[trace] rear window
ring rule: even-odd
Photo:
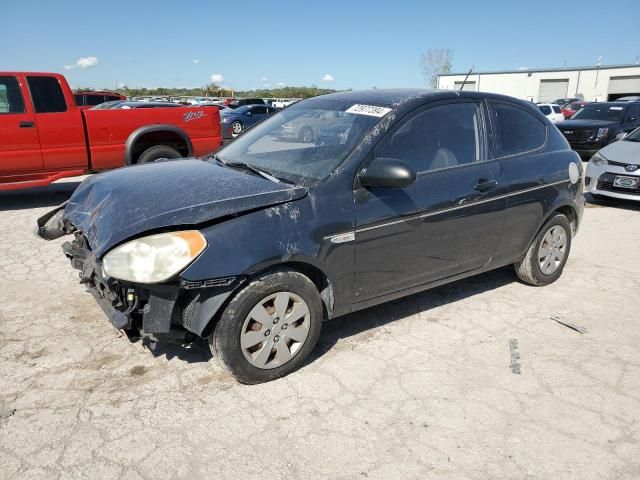
[[[495,132],[496,156],[501,157],[515,155],[535,150],[543,146],[546,140],[546,125],[538,118],[524,109],[519,107],[497,102],[489,102],[492,122]]]
[[[81,94],[74,94],[74,99],[77,106],[83,106],[84,104],[84,96]]]
[[[94,95],[88,94],[90,95],[86,95],[86,104],[92,106],[98,105],[105,102],[105,96],[103,95]]]
[[[551,113],[551,108],[548,106],[544,105],[539,107],[540,111],[545,115],[547,115]]]
[[[25,107],[23,97],[16,77],[8,76],[6,77],[0,77],[0,114],[13,113],[25,113]]]
[[[554,113],[561,113],[561,110],[559,106],[553,106],[552,108]]]
[[[65,112],[67,108],[63,92],[58,80],[54,77],[36,76],[28,76],[27,81],[29,88],[36,113],[44,113]]]

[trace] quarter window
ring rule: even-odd
[[[25,113],[25,107],[23,97],[16,77],[9,76],[7,77],[0,77],[0,114],[13,113]]]
[[[67,109],[66,103],[62,89],[58,81],[55,77],[37,76],[28,76],[27,81],[36,113],[42,113],[65,112]]]
[[[514,155],[534,150],[543,146],[546,140],[546,125],[532,114],[521,108],[501,103],[493,102],[489,102],[492,120],[495,131],[496,155],[500,157]]]
[[[391,134],[376,153],[376,157],[388,157],[402,160],[412,165],[418,173],[438,170],[472,163],[480,161],[481,122],[480,109],[476,103],[461,102],[430,108],[410,118]]]

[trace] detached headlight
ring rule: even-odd
[[[591,157],[590,162],[592,165],[597,166],[606,166],[608,163],[606,159],[601,155],[598,152]]]
[[[152,235],[127,242],[108,252],[103,259],[103,269],[108,276],[122,280],[141,283],[157,283],[165,281],[176,275],[200,255],[207,245],[205,237],[198,231],[179,231]]]
[[[604,138],[607,134],[609,129],[607,128],[599,128],[597,134],[597,138],[598,140]]]

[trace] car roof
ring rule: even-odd
[[[536,106],[530,102],[504,95],[491,93],[454,90],[447,90],[404,88],[402,89],[374,89],[358,91],[348,91],[318,96],[305,100],[305,102],[321,101],[325,99],[333,99],[344,102],[352,102],[356,104],[361,104],[387,107],[401,112],[406,111],[431,101],[459,98],[484,98],[505,101],[538,111]]]

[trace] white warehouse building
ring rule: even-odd
[[[459,90],[464,85],[464,90],[479,91],[503,94],[534,102],[551,102],[557,99],[573,97],[581,98],[587,101],[611,101],[623,96],[640,95],[640,65],[612,65],[610,66],[591,66],[571,68],[525,69],[490,72],[472,72],[466,81],[467,73],[445,74],[438,75],[438,88],[442,89]]]

